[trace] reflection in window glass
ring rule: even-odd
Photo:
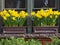
[[[34,8],[38,8],[47,7],[53,7],[51,8],[55,7],[55,0],[34,0]]]
[[[25,7],[26,3],[25,1],[27,0],[5,0],[5,8],[25,8],[26,6]]]

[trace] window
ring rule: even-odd
[[[34,0],[34,6],[35,10],[37,8],[48,8],[46,7],[51,8],[55,8],[56,7],[55,2],[55,0]]]
[[[26,7],[25,3],[26,4],[25,0],[5,0],[5,8],[25,8]]]
[[[23,10],[26,10],[27,3],[26,2],[28,1],[24,0],[5,0],[5,7],[3,8],[8,9],[14,9],[21,10],[19,9]]]

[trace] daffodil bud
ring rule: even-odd
[[[58,16],[55,16],[55,18],[58,18]]]
[[[49,17],[52,18],[52,16]]]

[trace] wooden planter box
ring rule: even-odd
[[[2,34],[25,34],[26,32],[26,27],[24,26],[22,27],[2,27],[2,32],[3,30]]]
[[[33,33],[35,34],[39,34],[45,36],[47,36],[58,35],[58,26],[52,27],[50,26],[46,27],[34,26],[33,27]]]

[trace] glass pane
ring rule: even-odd
[[[54,9],[55,5],[55,0],[34,0],[34,8],[38,8],[47,7],[53,7]]]
[[[5,8],[26,8],[26,0],[5,0]]]

